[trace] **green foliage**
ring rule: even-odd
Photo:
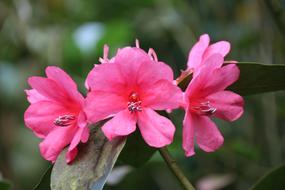
[[[7,181],[0,181],[0,190],[11,190],[12,188],[11,184]]]
[[[42,189],[49,190],[50,188],[50,178],[52,169],[52,165],[50,165],[44,173],[41,178],[39,182],[33,189],[34,190],[44,190]]]
[[[281,90],[285,90],[285,65],[268,65],[253,63],[249,63],[243,62],[245,63],[241,63],[237,64],[240,70],[240,77],[238,81],[232,85],[229,89],[243,96],[267,92],[271,92]]]
[[[118,138],[111,141],[108,141],[98,126],[96,129],[91,131],[91,135],[89,140],[86,144],[82,144],[79,148],[79,152],[76,158],[72,163],[68,165],[65,158],[66,153],[67,149],[66,149],[61,153],[56,161],[52,170],[51,177],[51,190],[72,189],[101,190],[105,184],[106,180],[114,165],[116,161],[118,156],[125,144],[125,138]]]
[[[284,178],[285,174],[285,165],[282,165],[282,166],[275,168],[263,176],[251,189],[252,190],[284,190],[285,188]]]
[[[139,167],[146,163],[152,156],[155,153],[156,149],[154,148],[152,148],[144,142],[140,133],[137,129],[134,133],[127,137],[127,141],[125,146],[118,159],[119,163],[123,164],[127,164],[135,167]]]

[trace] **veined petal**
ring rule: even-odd
[[[216,108],[215,116],[225,120],[232,121],[233,121],[239,118],[243,113],[243,108],[244,102],[242,97],[237,94],[230,91],[222,91],[212,94],[205,99],[209,100],[212,106],[212,107]]]
[[[32,129],[33,131],[38,137],[43,138],[55,128],[54,123],[53,123],[56,118],[61,115],[68,114],[68,110],[63,106],[62,105],[55,102],[45,101],[41,101],[30,105],[26,111],[24,115],[24,118],[26,126]]]
[[[221,147],[224,141],[224,139],[220,132],[217,128],[215,124],[209,117],[205,116],[192,115],[195,125],[195,133],[196,141],[199,147],[203,150],[207,152],[212,152],[216,150]]]
[[[87,116],[88,120],[94,122],[94,123],[98,121],[106,118],[123,110],[128,107],[127,106],[127,102],[126,98],[113,93],[98,91],[93,91],[89,93],[88,93],[86,101],[84,110]],[[111,63],[109,64],[104,64],[106,65],[110,65]]]
[[[64,148],[66,146],[71,142],[76,132],[77,128],[78,127],[72,126],[70,127],[58,127],[47,135],[45,139],[40,143],[40,151],[43,157],[47,160],[54,162],[57,158],[60,153]]]
[[[169,144],[173,141],[174,131],[175,133],[175,128],[171,121],[165,117],[161,116],[151,109],[149,108],[145,108],[140,112],[138,114],[138,126],[142,135],[144,139],[147,144],[153,147],[160,148],[165,146]]]
[[[191,156],[195,154],[194,147],[194,128],[196,124],[195,124],[194,120],[193,120],[190,112],[186,110],[185,116],[183,122],[183,148],[187,157]]]
[[[46,73],[47,77],[55,81],[62,89],[63,90],[65,90],[68,95],[74,100],[79,102],[82,106],[84,100],[83,96],[78,92],[76,83],[75,83],[69,75],[61,69],[57,67],[53,66],[50,66],[46,68]]]
[[[199,67],[202,62],[203,55],[209,45],[210,41],[208,34],[203,34],[205,35],[201,35],[199,40],[193,47],[190,51],[189,53],[187,65],[189,69],[190,68],[195,69]]]
[[[155,110],[173,109],[179,107],[182,103],[182,91],[177,86],[166,80],[161,80],[156,83],[152,85],[149,86],[143,90],[142,91],[142,105],[145,107],[149,107]]]
[[[130,111],[126,109],[118,113],[111,119],[106,123],[103,125],[102,130],[106,137],[110,140],[119,136],[125,136],[130,134],[135,131],[136,127],[136,115],[129,112]]]

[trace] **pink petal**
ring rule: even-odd
[[[191,114],[187,111],[186,110],[185,116],[183,122],[183,148],[187,157],[191,156],[195,154],[194,147],[194,128],[196,124],[195,124],[193,119],[192,118]]]
[[[215,124],[209,117],[205,116],[192,115],[194,122],[193,122],[195,125],[195,135],[197,143],[201,149],[207,152],[212,152],[216,150],[222,146],[224,139],[220,132],[217,128]]]
[[[186,91],[187,94],[193,96],[205,97],[213,93],[215,93],[223,90],[229,86],[237,80],[238,80],[240,71],[239,71],[238,67],[234,64],[230,64],[213,70],[213,71],[209,70],[205,67],[201,69],[197,77],[194,78],[191,82]],[[217,55],[219,54],[214,54]]]
[[[220,41],[218,42],[213,44],[208,47],[204,53],[203,58],[203,60],[205,60],[212,55],[217,53],[220,54],[224,57],[229,53],[230,49],[230,43],[226,41]]]
[[[146,67],[142,66],[145,64],[155,63],[155,62],[151,60],[148,54],[141,49],[140,48],[136,48],[126,47],[127,48],[120,49],[116,55],[115,62],[116,65],[117,63],[121,71],[123,79],[124,78],[129,82],[127,83],[131,85],[136,83],[137,79],[141,77],[142,76],[138,75],[144,72],[140,70]]]
[[[28,101],[32,104],[33,103],[38,103],[36,102],[42,101],[49,100],[48,98],[44,96],[39,93],[34,89],[30,89],[32,90],[25,90],[25,93],[26,91]]]
[[[66,93],[54,80],[46,78],[40,77],[30,77],[28,80],[28,82],[33,89],[34,89],[43,96],[47,97],[45,98],[57,102],[66,103],[68,100],[68,96]]]
[[[189,53],[188,60],[187,64],[188,68],[192,68],[195,69],[201,66],[203,55],[209,45],[210,39],[208,35],[209,34],[203,34],[205,35],[201,35],[199,40],[193,47]]]
[[[90,135],[90,131],[88,127],[85,127],[82,133],[81,137],[81,141],[82,143],[86,143],[88,140]]]
[[[116,114],[113,118],[103,125],[102,130],[106,137],[110,140],[119,136],[125,136],[130,134],[135,131],[136,127],[136,115],[129,112],[130,111],[126,109]]]
[[[32,129],[33,131],[38,137],[43,138],[51,132],[54,128],[55,127],[53,123],[56,118],[60,115],[65,115],[63,114],[68,113],[68,110],[60,104],[53,102],[45,101],[41,101],[30,105],[28,109],[26,111],[24,115],[24,118],[26,126]]]
[[[58,127],[47,135],[45,139],[40,143],[40,151],[43,157],[47,160],[54,162],[57,158],[61,151],[71,142],[73,138],[75,133],[76,133],[77,127],[73,126],[69,127]]]
[[[80,142],[86,143],[88,141],[89,135],[89,128],[87,127],[83,127],[85,128],[78,128],[78,129],[73,138],[69,146],[68,150],[66,154],[66,162],[69,163],[76,157],[78,151],[77,146]]]
[[[83,128],[85,128],[87,125],[87,119],[86,115],[82,110],[78,115],[77,123],[78,127]]]
[[[233,121],[239,118],[243,113],[243,108],[244,102],[242,97],[237,94],[230,91],[220,91],[207,97],[206,99],[210,101],[211,105],[217,109],[214,115],[222,119],[230,121]]]
[[[89,73],[86,80],[85,84],[88,88],[89,90],[94,91],[98,91],[122,93],[122,88],[124,88],[126,82],[121,72],[119,65],[115,63],[111,63],[107,64],[95,65],[94,67]]]
[[[190,95],[197,94],[200,96],[203,94],[211,93],[211,89],[204,89],[211,85],[212,83],[218,81],[220,82],[219,76],[214,77],[214,71],[221,67],[224,61],[224,60],[221,54],[215,54],[211,56],[205,61],[205,64],[201,67],[199,68],[198,72],[194,73],[194,76],[192,80],[188,86],[186,90],[186,94],[190,96]],[[233,74],[229,72],[228,75],[229,75]],[[226,81],[222,82],[223,83]]]
[[[55,81],[57,84],[59,86],[73,99],[79,102],[79,104],[83,104],[83,96],[78,92],[76,83],[75,83],[69,75],[61,69],[57,67],[53,66],[50,66],[46,68],[46,73],[47,77]]]
[[[111,116],[116,113],[127,108],[127,100],[123,97],[113,93],[104,92],[100,91],[95,91],[88,93],[85,106],[85,112],[89,121],[96,122]],[[112,63],[108,64],[109,65]]]
[[[108,64],[103,64],[95,66],[92,70],[88,75],[86,84],[92,91],[96,90],[108,92],[113,92],[122,93],[126,88],[130,88],[136,83],[138,74],[140,69],[140,65],[150,62],[154,62],[150,58],[147,53],[140,49],[136,48],[126,47],[127,48],[120,49],[116,55],[114,61]]]
[[[164,80],[161,80],[156,83],[143,90],[142,93],[141,97],[142,101],[142,105],[145,107],[149,107],[153,109],[158,110],[173,109],[179,107],[182,102],[182,91],[175,85],[168,81]]]
[[[78,128],[72,140],[68,149],[68,151],[72,151],[80,142],[83,136],[83,133],[85,136],[85,130],[89,131],[88,130],[87,126],[86,128]],[[85,139],[83,140],[86,140],[86,137],[84,137]]]
[[[216,92],[223,90],[238,80],[240,72],[238,67],[234,64],[229,64],[231,65],[222,66],[224,67],[215,70],[211,76],[213,78],[205,85],[204,89],[205,91],[213,93]]]
[[[78,149],[76,148],[72,149],[71,151],[67,151],[66,156],[66,161],[69,165],[71,162],[71,160],[72,162],[75,158],[78,152]]]
[[[165,117],[161,116],[151,109],[147,108],[143,108],[142,112],[138,112],[138,125],[141,133],[144,139],[147,144],[153,147],[160,148],[170,144],[173,140],[174,132],[175,132],[175,128],[171,121]]]
[[[155,83],[161,80],[166,80],[170,82],[174,81],[173,80],[173,72],[171,68],[166,64],[162,62],[146,62],[142,64],[141,63],[137,76],[138,74],[137,83],[142,87],[148,87],[148,85]]]

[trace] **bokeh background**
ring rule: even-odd
[[[63,68],[77,81],[81,90],[84,94],[84,79],[89,71],[102,55],[103,46],[106,42],[110,47],[111,56],[115,53],[117,48],[134,44],[136,38],[140,40],[141,47],[147,50],[151,46],[158,54],[159,59],[171,65],[177,77],[181,69],[185,69],[188,52],[199,36],[204,33],[210,34],[212,41],[227,40],[231,42],[232,48],[227,60],[252,61],[269,64],[283,64],[285,60],[285,1],[272,0],[206,0],[202,1],[184,0],[65,0],[0,0],[0,7],[0,176],[11,181],[15,190],[24,190],[31,189],[38,182],[41,175],[46,169],[49,163],[41,158],[38,148],[39,140],[25,126],[23,120],[23,114],[28,105],[24,91],[28,86],[26,80],[31,75],[44,75],[44,68],[49,65],[57,65]],[[283,162],[285,157],[285,92],[276,92],[245,97],[246,104],[244,117],[233,123],[216,120],[225,138],[225,144],[221,149],[214,153],[209,154],[198,150],[196,156],[189,158],[185,158],[181,147],[181,137],[182,111],[174,111],[173,116],[177,129],[175,141],[170,147],[170,151],[186,174],[197,187],[202,190],[219,189],[243,190],[248,188],[267,171]],[[104,188],[108,190],[142,189],[167,190],[180,189],[179,185],[157,152],[148,163],[138,169],[126,168],[116,170],[119,178],[113,175],[113,181]]]

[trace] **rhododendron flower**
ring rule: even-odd
[[[47,78],[33,76],[35,77],[29,77],[28,82],[32,88],[31,90],[26,90],[28,100],[31,104],[25,113],[24,118],[27,127],[33,130],[36,136],[43,139],[39,146],[42,156],[47,160],[54,162],[62,150],[69,144],[68,150],[66,154],[66,161],[69,163],[74,159],[77,153],[77,146],[81,140],[81,142],[87,142],[89,135],[89,130],[87,126],[86,117],[83,111],[84,99],[82,95],[77,91],[77,87],[73,80],[62,70],[56,67],[47,67],[46,72]]]
[[[212,55],[217,53],[222,55],[224,57],[229,53],[230,49],[230,43],[226,41],[220,41],[210,45],[210,39],[208,34],[205,34],[200,36],[199,40],[193,47],[189,53],[188,60],[187,64],[188,70],[197,71],[199,67],[201,67],[204,62]]]
[[[155,147],[162,147],[171,143],[173,139],[175,128],[171,121],[155,112],[154,110],[158,110],[173,109],[179,107],[182,97],[182,93],[180,89],[172,83],[173,79],[173,73],[170,67],[164,63],[157,60],[157,58],[153,50],[148,54],[138,47],[135,48],[127,47],[122,49],[118,50],[116,56],[112,58],[112,62],[107,61],[100,65],[95,66],[88,76],[86,84],[92,89],[87,96],[85,109],[87,114],[88,120],[95,122],[108,118],[113,117],[102,126],[102,130],[107,138],[111,140],[116,137],[128,135],[135,131],[137,123],[142,136],[148,145]]]
[[[222,66],[224,62],[223,55],[219,54],[213,54],[207,57],[200,69],[199,74],[193,77],[185,92],[185,112],[186,112],[183,123],[183,147],[186,156],[194,155],[194,139],[201,149],[207,152],[212,152],[219,148],[223,143],[223,137],[212,120],[211,122],[211,117],[217,117],[229,121],[233,121],[239,118],[243,112],[243,98],[239,95],[225,89],[239,78],[239,69],[235,64],[231,64],[224,66]]]

